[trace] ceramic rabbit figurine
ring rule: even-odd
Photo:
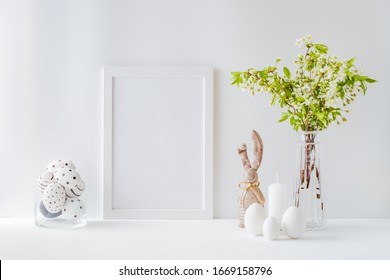
[[[245,170],[244,181],[239,184],[239,186],[242,190],[239,199],[239,227],[244,228],[244,218],[246,210],[252,203],[258,203],[264,206],[265,202],[265,198],[259,187],[260,185],[258,180],[258,176],[257,171],[261,164],[263,153],[263,143],[261,138],[259,134],[254,130],[252,132],[252,137],[254,144],[254,159],[251,165],[247,153],[247,148],[246,144],[242,144],[238,149],[238,153],[242,161]]]

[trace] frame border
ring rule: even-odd
[[[103,152],[103,219],[134,219],[138,218],[143,219],[209,219],[213,218],[213,69],[210,67],[103,67],[104,115],[103,135],[104,133]],[[112,139],[113,135],[113,79],[117,77],[155,77],[203,77],[204,81],[203,96],[203,130],[204,134],[203,167],[203,208],[198,210],[196,209],[124,209],[113,209],[112,196],[113,187],[112,182],[112,169],[113,157],[112,153],[113,143]]]

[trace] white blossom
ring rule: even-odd
[[[298,38],[296,41],[296,45],[300,47],[304,45],[304,39],[302,38]]]

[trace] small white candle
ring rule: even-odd
[[[284,184],[279,184],[278,177],[276,174],[276,178],[277,182],[275,184],[271,184],[268,188],[268,214],[269,216],[273,216],[278,222],[280,227],[281,227],[281,223],[282,217],[287,208],[287,188]]]

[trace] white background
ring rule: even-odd
[[[112,205],[113,209],[203,209],[204,187],[203,160],[204,118],[202,110],[204,102],[204,77],[174,77],[115,77],[113,83],[113,157],[113,180]]]
[[[278,171],[280,180],[292,188],[295,164],[295,143],[298,137],[287,124],[279,124],[280,109],[268,107],[269,97],[264,95],[251,98],[237,88],[229,86],[231,71],[273,64],[275,57],[281,56],[290,67],[292,59],[299,51],[294,44],[296,38],[309,33],[320,43],[330,46],[330,52],[346,58],[357,56],[357,65],[368,75],[378,79],[379,83],[369,87],[368,94],[354,103],[348,122],[339,127],[332,127],[321,136],[324,149],[323,168],[329,217],[390,217],[390,155],[389,142],[390,66],[389,2],[377,0],[366,1],[314,0],[279,1],[241,0],[170,0],[54,1],[0,0],[0,217],[32,217],[35,179],[50,161],[61,158],[73,160],[87,184],[86,199],[89,217],[98,218],[102,217],[102,149],[103,105],[101,68],[105,65],[114,66],[211,66],[215,68],[214,107],[214,211],[217,218],[236,217],[238,191],[237,184],[242,178],[243,171],[235,148],[246,141],[251,149],[250,136],[251,129],[259,130],[266,148],[260,174],[263,189],[274,181],[274,174]]]

